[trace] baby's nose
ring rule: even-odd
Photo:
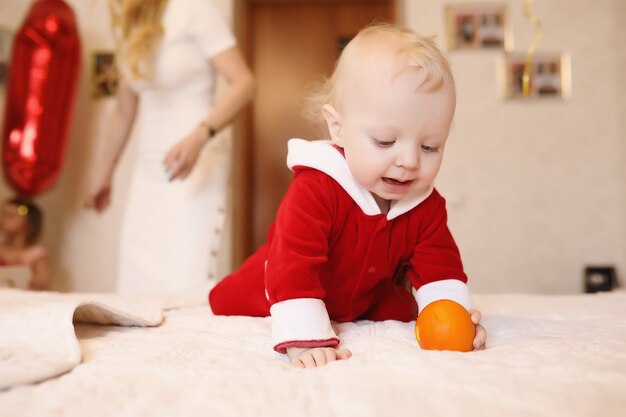
[[[396,158],[396,165],[399,166],[405,167],[405,168],[414,170],[419,168],[419,156],[418,152],[412,151],[399,152]]]

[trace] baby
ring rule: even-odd
[[[32,290],[47,290],[49,286],[49,270],[47,249],[38,243],[43,227],[43,216],[38,206],[29,200],[18,198],[12,198],[5,201],[0,212],[0,231],[5,239],[0,245],[0,266],[13,266],[20,265],[28,267],[31,273],[28,288]]]
[[[448,62],[432,40],[395,26],[378,25],[365,28],[347,45],[323,91],[313,99],[325,122],[330,140],[312,141],[293,139],[289,141],[287,163],[294,172],[294,178],[278,210],[276,221],[270,228],[267,242],[235,272],[221,281],[209,294],[209,303],[214,313],[220,315],[272,316],[272,337],[275,351],[287,354],[294,365],[308,368],[351,357],[350,351],[343,349],[330,321],[379,320],[412,321],[429,303],[441,299],[455,300],[470,311],[476,327],[474,349],[484,349],[487,331],[479,324],[481,314],[472,308],[459,252],[447,225],[446,200],[432,187],[440,167],[455,108],[455,86]]]

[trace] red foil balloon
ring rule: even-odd
[[[2,134],[2,155],[5,177],[16,193],[24,197],[31,197],[48,189],[53,185],[61,170],[67,143],[68,130],[74,103],[80,64],[80,44],[74,12],[63,0],[39,0],[34,3],[14,40],[7,85],[4,124]]]

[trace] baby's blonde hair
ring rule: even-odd
[[[313,87],[313,92],[307,98],[305,109],[306,116],[313,121],[323,126],[321,108],[327,103],[339,109],[344,92],[348,88],[355,85],[349,82],[358,78],[359,74],[372,65],[388,64],[395,72],[390,75],[391,80],[404,71],[424,71],[423,80],[419,88],[425,86],[431,91],[436,91],[447,83],[455,84],[448,61],[442,52],[435,43],[432,37],[424,37],[408,29],[389,24],[377,24],[362,29],[345,47],[336,63],[335,68],[331,76],[322,82]]]
[[[109,0],[112,19],[113,30],[117,44],[118,57],[127,65],[133,78],[145,78],[149,76],[142,64],[152,53],[156,45],[163,35],[162,15],[168,0]]]

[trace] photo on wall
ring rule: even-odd
[[[8,77],[9,67],[9,63],[11,55],[11,51],[13,40],[13,36],[11,32],[7,30],[0,28],[0,88],[3,88],[6,83]]]
[[[447,39],[448,50],[478,50],[499,49],[503,50],[512,48],[512,38],[509,27],[506,4],[498,3],[473,3],[468,4],[453,4],[447,5],[445,10]]]
[[[116,95],[119,77],[115,60],[115,55],[113,52],[105,51],[100,51],[92,53],[91,66],[91,90],[93,98],[100,98],[112,96]]]
[[[524,75],[527,55],[524,51],[504,54],[504,83],[505,97],[509,99],[542,98],[562,98],[570,95],[570,69],[569,58],[566,54],[543,52],[534,54],[532,58],[528,73],[529,77],[528,95],[524,95]]]

